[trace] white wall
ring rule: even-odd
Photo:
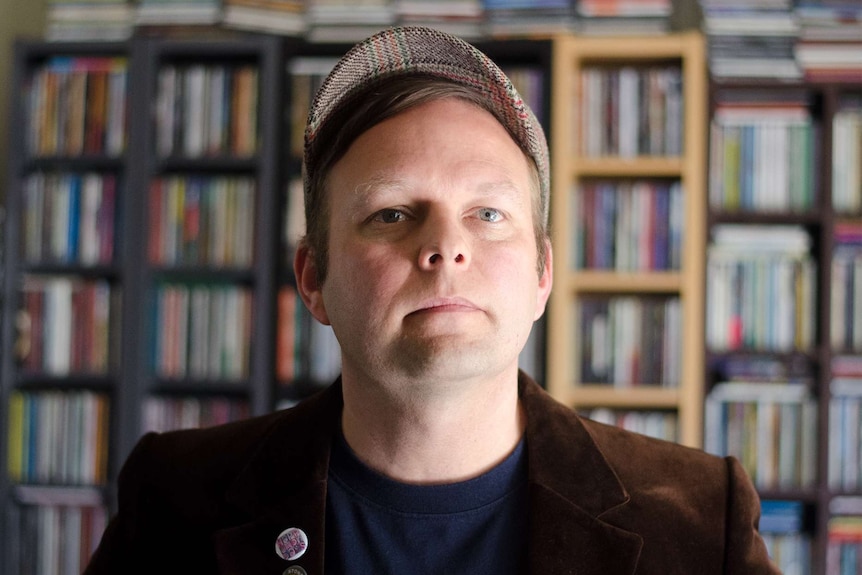
[[[5,191],[8,165],[7,154],[10,138],[8,131],[9,100],[12,90],[16,88],[11,85],[12,51],[12,42],[17,37],[25,37],[38,38],[43,36],[46,0],[0,0],[0,203],[5,197]]]

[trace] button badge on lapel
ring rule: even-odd
[[[297,560],[306,552],[308,545],[308,538],[304,531],[298,528],[292,527],[281,532],[277,538],[275,544],[276,553],[284,560],[293,561]],[[284,575],[293,575],[293,573],[289,574],[286,570]]]

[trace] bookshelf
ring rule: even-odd
[[[125,256],[137,271],[126,320],[138,328],[123,333],[129,350],[129,406],[122,452],[127,454],[144,430],[209,425],[271,410],[274,363],[275,305],[275,270],[279,217],[276,207],[283,177],[280,154],[283,129],[281,110],[283,45],[279,37],[249,36],[232,39],[175,39],[141,38],[133,44],[135,67],[132,86],[141,97],[133,102],[130,155],[137,160],[130,168],[133,185],[129,209],[138,216],[128,223],[128,233],[139,239]]]
[[[774,411],[776,403],[768,397],[779,392],[782,402],[790,401],[795,389],[811,414],[798,422],[801,432],[813,445],[796,454],[802,477],[787,476],[778,465],[772,471],[762,464],[750,471],[765,503],[795,508],[794,526],[781,534],[805,551],[811,574],[825,574],[839,568],[842,544],[846,554],[860,543],[858,518],[862,515],[862,491],[856,481],[859,472],[857,420],[860,384],[859,349],[853,337],[854,314],[853,267],[859,244],[857,232],[862,216],[858,203],[862,196],[856,176],[847,172],[847,156],[857,154],[858,132],[852,132],[862,87],[853,82],[722,80],[711,85],[710,205],[708,211],[709,263],[726,257],[720,236],[730,228],[738,239],[748,233],[761,234],[760,247],[782,235],[783,253],[761,256],[761,264],[752,264],[738,254],[729,256],[731,264],[768,278],[773,271],[790,266],[798,272],[790,289],[779,281],[773,295],[758,315],[737,312],[742,319],[734,338],[726,339],[715,334],[723,322],[707,321],[706,404],[729,389],[744,395],[736,405],[758,412],[753,422]],[[772,163],[752,160],[728,171],[726,157],[757,156],[757,140],[772,131]],[[782,338],[771,338],[777,331],[768,318],[790,317]],[[721,283],[708,271],[707,311]],[[708,417],[706,434],[727,435],[727,428]],[[742,436],[756,442],[763,439],[764,431],[742,426]],[[777,191],[765,192],[770,182],[782,182]],[[749,277],[750,291],[764,287]],[[788,155],[784,160],[774,161],[783,148]],[[841,119],[850,116],[850,134]],[[781,426],[782,416],[771,420]],[[783,434],[782,443],[794,434]],[[759,453],[751,447],[749,457]]]
[[[707,91],[704,40],[697,32],[653,37],[585,37],[561,36],[554,38],[552,114],[555,128],[551,140],[552,166],[552,230],[556,267],[548,317],[547,388],[558,400],[578,410],[609,409],[628,417],[670,416],[672,439],[691,446],[700,446],[702,433],[703,329],[706,138],[702,130],[706,120]],[[626,358],[632,348],[664,376],[642,380]],[[639,329],[645,334],[642,347],[609,336]],[[678,345],[679,355],[666,355],[659,349],[668,335],[667,345]],[[656,230],[673,228],[681,237],[660,237]],[[637,246],[652,246],[644,255]],[[635,141],[624,134],[641,134]],[[651,214],[645,221],[636,214]]]
[[[122,349],[116,343],[130,274],[120,254],[127,246],[120,232],[128,201],[127,130],[129,53],[126,44],[46,43],[22,41],[15,43],[11,86],[17,87],[11,99],[9,175],[6,194],[5,271],[3,280],[2,375],[0,379],[0,420],[4,425],[0,457],[0,502],[4,533],[11,534],[0,543],[0,570],[18,573],[19,562],[31,563],[37,571],[48,572],[48,565],[61,559],[60,540],[70,551],[61,555],[71,569],[83,564],[102,531],[110,500],[109,476],[119,452],[117,443],[110,439],[121,427],[117,414],[122,394]]]
[[[7,210],[1,403],[4,441],[0,447],[0,503],[4,532],[16,535],[1,542],[4,572],[17,573],[30,566],[43,573],[56,563],[78,573],[97,542],[116,500],[115,479],[121,465],[144,429],[203,426],[271,410],[274,357],[274,265],[280,215],[275,208],[282,178],[280,155],[283,40],[260,35],[217,40],[138,39],[128,43],[19,42],[15,46],[13,112]],[[166,70],[193,71],[173,83],[188,89],[185,98],[164,89]],[[158,120],[170,100],[175,114],[168,138]],[[189,346],[185,329],[207,334],[205,346]],[[170,361],[155,362],[159,350],[170,354]]]
[[[291,142],[301,141],[305,112],[294,112],[300,133],[293,135],[290,108],[297,98],[293,90],[304,80],[292,73],[291,62],[304,59],[336,60],[350,46],[308,43],[297,39],[237,33],[215,37],[163,37],[142,35],[126,43],[19,42],[15,49],[12,130],[7,212],[0,393],[0,419],[5,429],[0,448],[0,520],[8,537],[0,538],[0,572],[48,572],[32,560],[77,564],[86,561],[116,503],[116,474],[144,430],[203,426],[254,415],[292,404],[331,381],[338,368],[338,349],[329,329],[315,326],[290,294],[296,221],[301,219],[300,158],[291,152]],[[123,124],[98,141],[114,142],[110,152],[82,147],[34,152],[20,141],[32,116],[35,128],[58,130],[56,105],[28,98],[28,86],[44,67],[92,58],[124,59],[123,105],[100,107],[122,112]],[[480,46],[517,72],[549,134],[550,48],[548,41],[491,41]],[[30,470],[29,436],[9,442],[6,425],[21,427],[26,418],[44,439],[65,429],[64,440],[42,450],[44,462]],[[540,369],[544,366],[541,325],[524,360]],[[80,110],[62,113],[62,127],[82,123]],[[64,319],[45,315],[66,301]],[[93,443],[102,448],[81,454],[80,446]],[[291,358],[289,370],[282,365],[283,354]],[[27,356],[13,355],[26,343]],[[91,328],[80,328],[79,315]],[[222,346],[220,354],[204,353]]]

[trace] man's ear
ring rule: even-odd
[[[325,325],[330,325],[322,294],[322,287],[318,279],[318,272],[311,248],[302,240],[296,250],[294,261],[294,272],[299,295],[310,312],[319,322]]]
[[[538,320],[544,312],[550,295],[553,284],[553,259],[552,248],[549,239],[545,238],[545,263],[542,275],[539,278],[535,315],[533,320]]]

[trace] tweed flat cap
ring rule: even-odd
[[[309,183],[316,170],[321,147],[318,137],[330,121],[339,114],[354,96],[390,78],[414,74],[430,75],[451,81],[474,90],[485,98],[490,107],[520,146],[535,162],[539,173],[544,220],[547,224],[550,186],[548,146],[543,129],[533,113],[518,93],[509,79],[493,61],[477,48],[455,36],[418,25],[386,29],[357,44],[344,55],[323,82],[312,103],[305,132],[304,166],[305,172],[305,193],[310,194]]]

